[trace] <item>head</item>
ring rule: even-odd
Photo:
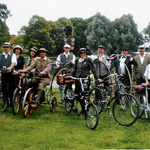
[[[7,54],[10,52],[11,47],[10,43],[6,42],[5,42],[2,47],[3,47],[4,52]]]
[[[128,54],[128,50],[130,50],[126,47],[123,47],[121,51],[121,54],[126,55]]]
[[[44,48],[40,48],[38,52],[38,53],[41,59],[42,58],[43,58],[47,55],[48,51]]]
[[[137,47],[139,48],[139,53],[140,55],[144,55],[145,49],[145,48],[146,47],[142,46]]]
[[[65,44],[63,48],[65,53],[68,54],[70,50],[71,46],[69,44]]]
[[[21,54],[23,51],[22,47],[18,45],[13,48],[13,52],[17,55]]]
[[[85,58],[88,52],[86,49],[87,48],[80,48],[79,51],[80,58]]]
[[[36,47],[32,47],[34,48],[31,48],[29,52],[30,56],[30,58],[32,58],[36,57],[37,51],[38,49]]]
[[[102,55],[104,52],[104,48],[106,48],[102,45],[99,45],[97,51],[98,55]]]

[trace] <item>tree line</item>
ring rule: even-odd
[[[60,18],[56,21],[49,21],[44,18],[37,15],[33,16],[29,21],[28,25],[22,27],[18,33],[18,36],[15,38],[14,43],[15,45],[18,44],[29,50],[32,46],[36,46],[38,48],[44,47],[52,54],[59,54],[62,50],[64,43],[65,34],[63,28],[67,26],[72,27],[72,32],[71,37],[75,38],[75,42],[74,53],[76,53],[81,47],[85,47],[92,53],[96,50],[98,45],[101,44],[105,46],[105,50],[108,55],[114,53],[120,53],[121,47],[128,47],[132,51],[136,51],[138,46],[144,43],[147,39],[147,37],[144,37],[143,34],[138,32],[137,25],[134,21],[132,14],[125,15],[112,21],[107,18],[99,13],[96,13],[95,15],[87,19],[77,18],[72,18],[68,19],[64,17]],[[9,33],[9,29],[6,24],[6,19],[12,15],[5,4],[0,4],[0,42],[1,46],[5,41],[10,41],[8,40],[12,37]],[[150,23],[148,27],[143,30],[143,33],[150,35]]]

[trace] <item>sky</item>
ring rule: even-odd
[[[125,13],[125,15],[130,14],[132,15],[134,20],[137,25],[139,33],[140,32],[144,31],[142,30],[147,27],[150,21],[150,0],[0,0],[0,3],[6,4],[8,9],[11,11],[12,16],[7,19],[6,23],[9,29],[10,34],[14,34],[17,35],[22,26],[27,26],[30,20],[33,16],[33,15],[37,15],[44,18],[49,21],[55,21],[59,19],[57,18],[65,17],[68,19],[75,17],[86,19],[89,18],[94,15],[98,12],[100,13],[112,21],[123,16]]]

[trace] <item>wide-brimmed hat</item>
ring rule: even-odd
[[[80,48],[78,52],[79,53],[89,53],[89,51],[85,48]]]
[[[37,53],[38,49],[37,47],[33,46],[30,50],[31,51],[35,51],[33,52]]]
[[[11,47],[11,44],[9,42],[5,42],[2,46],[3,47]]]
[[[105,47],[103,45],[99,45],[98,48],[100,48],[104,49]]]
[[[70,48],[72,47],[68,44],[66,44],[62,47],[66,48]]]
[[[24,52],[23,51],[23,48],[21,46],[17,45],[13,48],[13,52],[15,53],[15,49],[20,49],[20,53]]]
[[[38,50],[38,54],[41,52],[49,53],[45,48],[41,48]]]

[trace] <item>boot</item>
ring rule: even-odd
[[[37,97],[35,102],[38,103],[40,103],[40,99],[42,95],[43,91],[42,90],[38,90]]]

